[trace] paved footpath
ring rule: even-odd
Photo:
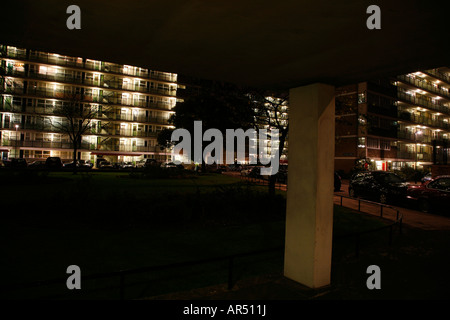
[[[401,214],[403,218],[402,222],[409,226],[426,230],[446,230],[450,231],[450,215],[445,216],[441,215],[425,213],[407,208],[396,206],[392,206]],[[335,192],[334,197],[334,204],[341,204],[341,197],[338,195],[348,196],[348,181],[342,180],[341,192]],[[371,205],[361,202],[361,211],[379,216],[380,216],[380,207],[376,205]],[[343,198],[342,201],[342,205],[346,207],[358,210],[358,201],[353,199]],[[385,218],[390,219],[395,221],[397,217],[397,212],[391,209],[385,208],[384,207],[382,215]],[[286,184],[277,184],[277,188],[286,192],[287,188]],[[263,184],[267,184],[267,182],[259,179],[250,179],[251,181]],[[240,177],[240,173],[225,173],[233,176]]]
[[[446,216],[434,214],[425,213],[407,208],[396,206],[392,206],[396,209],[403,215],[403,223],[409,226],[419,228],[426,230],[450,230],[450,216]],[[348,196],[348,182],[343,180],[340,192],[335,192],[334,203],[340,204],[341,199],[340,195]],[[361,204],[361,211],[373,214],[380,216],[380,210],[379,206]],[[343,198],[343,206],[358,210],[358,201],[353,199]],[[383,217],[390,219],[395,220],[396,216],[396,212],[385,208],[383,211]]]

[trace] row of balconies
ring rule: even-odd
[[[431,76],[433,76],[439,79],[448,82],[446,83],[450,83],[450,77],[447,75],[443,73],[438,71],[438,69],[431,69],[423,71],[422,72]]]
[[[422,125],[432,126],[448,130],[450,129],[450,123],[441,119],[433,119],[431,116],[429,117],[421,115],[420,116],[410,112],[398,110],[397,106],[393,105],[385,107],[381,107],[369,105],[368,107],[368,111],[375,114],[389,116],[393,118],[398,118],[401,120],[405,120],[416,123]]]
[[[138,85],[125,85],[119,81],[101,81],[86,79],[68,79],[64,76],[59,77],[55,76],[40,75],[39,72],[35,74],[40,76],[34,79],[41,79],[51,81],[56,81],[72,85],[75,84],[84,85],[88,85],[96,87],[102,87],[108,90],[115,90],[130,91],[130,93],[137,92],[147,94],[151,94],[169,96],[176,96],[176,89],[172,87],[167,89],[161,88],[152,88],[148,86],[143,87]],[[42,91],[52,91],[50,92],[60,91],[64,92],[63,90],[59,90],[39,88],[30,87],[28,90],[30,94],[34,92],[29,90]],[[24,86],[20,85],[15,87],[15,89],[20,90],[16,93],[24,93]],[[15,75],[17,78],[21,77],[21,79],[31,79],[25,76]],[[6,90],[10,89],[13,90],[13,88],[9,87]],[[12,72],[15,73],[25,73],[23,72]]]
[[[399,116],[398,114],[399,119],[413,122],[417,124],[430,126],[437,127],[448,130],[450,130],[450,123],[447,121],[440,120],[438,119],[434,119],[420,115],[421,116],[408,112],[404,111],[406,112],[399,112]]]
[[[410,140],[411,142],[431,144],[433,140],[440,142],[445,140],[442,135],[433,137],[429,135],[423,134],[425,133],[418,134],[413,131],[405,129],[401,129],[394,126],[390,128],[370,127],[368,129],[368,134],[371,135],[390,138],[397,138],[401,139]]]
[[[169,103],[159,102],[154,102],[145,100],[141,100],[129,98],[124,98],[118,94],[111,94],[109,95],[102,95],[96,96],[88,95],[84,95],[82,100],[80,101],[84,102],[104,104],[122,106],[131,106],[145,108],[150,108],[164,110],[170,110],[171,106]],[[35,96],[36,97],[54,99],[69,99],[68,96],[72,94],[62,90],[58,90],[30,88],[26,90],[22,87],[16,87],[12,88],[1,89],[0,87],[0,92],[8,94],[23,95]]]
[[[135,152],[160,152],[163,150],[158,146],[141,146],[117,144],[109,143],[102,144],[98,144],[83,142],[79,146],[79,150],[102,151],[112,151]],[[39,148],[60,149],[64,149],[73,150],[73,145],[68,142],[38,141],[23,141],[7,140],[3,140],[1,143],[2,146],[9,146],[13,148]]]
[[[419,143],[431,143],[432,141],[433,140],[437,140],[427,135],[421,134],[417,134],[409,130],[398,130],[397,134],[397,138],[404,139],[412,141]]]
[[[104,113],[99,113],[93,116],[90,120],[94,122],[95,120],[102,121],[125,121],[149,125],[169,125],[168,118],[158,117],[154,117],[142,115],[136,115],[125,113],[127,114],[117,114],[113,112],[102,112]],[[61,117],[61,115],[53,112],[46,112],[42,109],[43,110],[36,110],[31,114],[36,114],[37,117],[45,118],[45,116],[57,116]],[[9,109],[4,109],[0,107],[0,111],[13,111]]]
[[[412,160],[413,161],[428,162],[432,161],[432,157],[433,157],[431,153],[419,152],[418,153],[405,151],[397,151],[397,158],[400,159]]]
[[[399,90],[397,93],[398,94],[398,98],[403,100],[409,103],[422,106],[441,113],[450,114],[450,107],[449,107],[437,102],[433,102],[423,98],[419,98],[406,93]]]
[[[177,81],[177,74],[166,73],[144,69],[136,67],[126,67],[124,66],[106,62],[101,62],[87,61],[83,59],[79,59],[72,57],[67,58],[63,56],[59,56],[57,57],[52,54],[43,54],[37,55],[33,54],[29,55],[22,53],[6,52],[2,52],[2,56],[9,58],[25,61],[29,61],[40,62],[52,65],[72,67],[79,69],[84,69],[106,73],[135,76],[136,77],[152,79],[173,82]]]
[[[410,84],[418,88],[422,89],[438,94],[447,98],[450,99],[450,94],[448,90],[445,90],[438,86],[435,86],[426,82],[425,80],[420,80],[416,78],[414,78],[408,75],[401,75],[397,77],[397,78],[402,81]]]
[[[94,134],[106,136],[125,137],[157,137],[158,133],[157,131],[149,131],[133,129],[114,128],[114,127],[103,126],[100,128],[92,127],[87,130],[85,134]],[[12,131],[16,131],[17,130],[22,131],[24,130],[41,131],[57,133],[65,133],[65,131],[58,127],[47,123],[32,124],[28,123],[23,123],[19,125],[20,129],[16,129],[15,123],[10,122],[6,123],[0,124],[0,129],[8,129]]]
[[[25,79],[40,80],[44,80],[65,83],[70,84],[87,85],[97,87],[103,87],[109,89],[123,90],[130,91],[174,96],[176,93],[176,88],[172,86],[173,87],[165,89],[163,88],[152,88],[148,83],[144,86],[129,84],[124,84],[123,81],[118,80],[88,79],[80,77],[75,77],[75,75],[65,74],[58,74],[52,75],[29,71],[27,75],[25,71],[6,70],[6,76],[10,76],[19,77]]]

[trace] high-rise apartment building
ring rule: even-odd
[[[166,127],[170,127],[168,120],[177,101],[177,74],[151,70],[144,68],[32,50],[0,45],[0,154],[2,158],[45,159],[50,156],[57,156],[69,161],[73,158],[73,151],[68,134],[54,124],[68,121],[56,115],[55,110],[68,103],[75,96],[83,106],[93,111],[89,124],[80,141],[77,155],[79,159],[89,160],[95,163],[98,158],[103,158],[111,162],[136,161],[145,158],[152,158],[162,161],[170,159],[170,153],[163,150],[157,145],[157,133]]]
[[[350,172],[358,162],[377,170],[390,170],[408,166],[420,169],[429,167],[433,164],[446,164],[449,156],[450,120],[450,69],[446,67],[429,70],[424,70],[390,78],[365,82],[341,87],[336,89],[336,136],[335,169]]]
[[[260,101],[261,109],[255,108],[255,121],[258,125],[258,129],[266,129],[268,132],[268,139],[263,143],[264,147],[264,150],[259,150],[270,156],[274,153],[273,148],[279,149],[281,147],[279,141],[276,146],[271,144],[273,143],[272,130],[276,129],[279,131],[278,136],[278,141],[280,140],[282,134],[281,130],[286,130],[288,123],[288,114],[289,104],[287,99],[274,96],[265,96],[263,101]],[[280,163],[288,164],[288,139],[287,134],[284,143],[283,150],[278,150],[280,153]],[[257,144],[259,145],[259,140],[257,140]]]

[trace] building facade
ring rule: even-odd
[[[96,163],[97,159],[102,158],[111,162],[136,161],[146,158],[151,158],[161,161],[170,160],[170,152],[161,149],[157,144],[157,133],[166,127],[170,127],[168,120],[177,101],[177,74],[151,70],[144,68],[32,50],[0,45],[0,154],[2,158],[24,158],[29,161],[46,159],[51,156],[57,156],[66,161],[73,159],[73,150],[69,136],[56,125],[68,120],[58,118],[55,110],[68,103],[75,95],[84,107],[93,111],[87,128],[79,142],[78,158]]]
[[[289,103],[287,98],[282,98],[271,95],[263,97],[263,101],[259,101],[254,104],[262,107],[254,107],[255,117],[255,122],[259,129],[263,129],[267,130],[268,136],[266,140],[262,142],[263,150],[259,150],[260,154],[273,155],[275,148],[280,153],[280,163],[284,164],[288,164],[288,133],[286,135],[283,147],[283,150],[278,150],[281,148],[280,143],[282,132],[282,130],[287,132],[289,117]],[[278,130],[277,144],[273,145],[274,142],[272,132],[274,129]],[[260,143],[259,138],[254,143],[259,146]]]
[[[336,129],[335,170],[348,173],[357,165],[364,165],[376,170],[394,170],[407,166],[419,169],[429,168],[433,164],[447,164],[447,160],[450,154],[448,141],[450,137],[450,69],[447,67],[425,70],[389,78],[371,81],[336,88]]]

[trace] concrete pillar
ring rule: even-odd
[[[289,112],[289,173],[287,199],[286,234],[284,276],[312,288],[319,288],[330,284],[332,244],[334,169],[335,119],[334,87],[322,83],[290,89]]]

